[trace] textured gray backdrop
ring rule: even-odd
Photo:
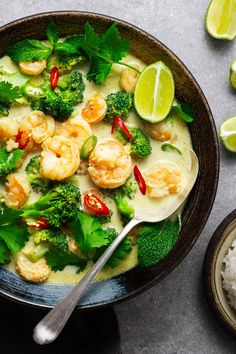
[[[203,296],[201,279],[202,263],[207,244],[215,228],[221,221],[235,206],[234,202],[236,195],[236,155],[227,154],[221,147],[221,170],[219,187],[214,207],[209,220],[200,238],[194,248],[179,267],[168,277],[158,285],[141,296],[115,307],[120,327],[122,352],[126,354],[141,353],[150,354],[154,353],[163,354],[225,354],[236,353],[236,341],[229,337],[217,324],[206,304]],[[0,0],[0,25],[21,17],[36,13],[57,10],[76,10],[91,11],[111,15],[130,22],[140,27],[160,39],[180,57],[196,78],[205,93],[213,113],[218,128],[224,118],[236,115],[236,94],[230,88],[228,82],[228,73],[231,62],[236,56],[236,42],[217,42],[209,38],[205,32],[204,19],[209,0],[113,0],[85,0],[81,1],[65,0]]]

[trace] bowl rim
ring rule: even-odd
[[[206,250],[203,263],[202,274],[202,278],[204,290],[205,297],[209,306],[211,309],[216,319],[220,324],[226,332],[228,332],[231,336],[236,337],[236,323],[234,327],[232,326],[227,314],[224,310],[224,306],[221,304],[215,284],[215,269],[217,258],[222,247],[229,233],[225,234],[225,231],[233,224],[236,219],[236,209],[235,209],[226,216],[218,226],[214,232],[210,240]]]
[[[74,16],[81,15],[113,21],[128,28],[133,29],[138,32],[140,32],[151,40],[159,44],[165,52],[169,53],[179,65],[183,68],[194,83],[204,105],[212,128],[213,143],[215,152],[215,162],[214,169],[215,173],[214,184],[211,197],[208,201],[208,209],[204,216],[200,225],[198,225],[198,231],[196,235],[189,245],[185,248],[178,257],[177,262],[174,264],[169,265],[168,271],[163,271],[161,276],[156,276],[150,281],[143,286],[129,292],[128,294],[122,295],[115,299],[94,304],[84,305],[80,308],[78,305],[76,309],[80,311],[97,309],[103,308],[123,302],[141,294],[155,285],[161,280],[170,274],[173,270],[177,268],[192,248],[200,236],[205,226],[211,212],[215,199],[218,186],[220,165],[219,152],[219,141],[216,127],[212,112],[207,100],[197,80],[178,56],[157,38],[139,27],[124,20],[119,19],[115,17],[94,12],[69,10],[63,10],[59,11],[53,11],[37,13],[14,20],[0,27],[0,32],[8,30],[17,25],[25,23],[30,20],[35,20],[39,18],[50,18],[50,16],[61,16],[70,15]],[[35,302],[18,297],[20,296],[13,295],[4,290],[0,289],[0,295],[16,302],[37,308],[46,309],[52,308],[53,306],[43,304],[39,304]]]

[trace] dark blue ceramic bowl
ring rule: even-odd
[[[142,269],[138,267],[112,279],[93,284],[78,306],[79,310],[92,309],[109,305],[125,300],[138,294],[153,286],[167,275],[180,263],[190,250],[199,236],[208,218],[214,200],[218,182],[219,161],[218,152],[218,141],[214,121],[209,107],[204,95],[195,79],[181,61],[166,47],[155,38],[136,27],[116,19],[97,14],[78,12],[53,12],[32,16],[15,21],[0,28],[1,45],[0,50],[1,57],[10,44],[25,38],[44,38],[44,31],[50,19],[58,25],[63,36],[82,32],[85,22],[90,21],[97,31],[104,31],[114,20],[118,23],[122,36],[130,40],[133,54],[148,64],[162,59],[171,69],[174,75],[176,87],[176,97],[182,102],[186,103],[194,110],[196,117],[195,121],[190,127],[193,146],[200,163],[200,173],[196,184],[189,198],[184,211],[182,232],[173,250],[162,262],[148,269]],[[23,281],[15,274],[3,268],[0,268],[0,293],[10,299],[27,304],[44,308],[53,307],[72,287],[63,285],[30,284]]]

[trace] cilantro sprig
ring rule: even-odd
[[[0,84],[0,114],[3,115],[7,116],[9,112],[9,107],[10,109],[11,104],[15,103],[16,101],[20,96],[20,91],[18,86],[14,87],[13,86],[10,82],[5,81],[1,81]]]
[[[29,234],[26,224],[22,220],[20,211],[4,207],[1,203],[0,205],[0,264],[4,264],[10,261],[10,256],[12,252],[19,252],[25,244],[26,241],[28,240]]]
[[[8,152],[4,146],[0,146],[0,179],[4,178],[5,176],[16,169],[20,164],[22,160],[24,154],[24,150],[18,149],[13,150],[12,152]]]

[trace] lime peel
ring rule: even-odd
[[[235,116],[225,120],[222,124],[220,128],[220,137],[225,148],[230,151],[232,152],[236,152],[236,116]]]

